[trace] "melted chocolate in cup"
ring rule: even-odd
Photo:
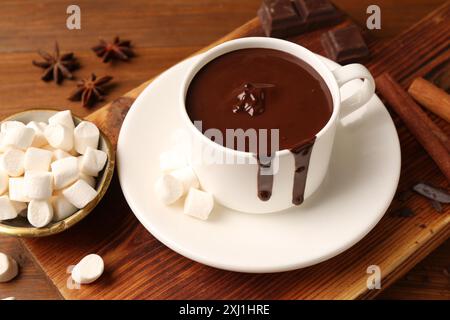
[[[295,161],[295,166],[292,171],[294,178],[292,202],[296,205],[302,204],[311,152],[317,134],[329,121],[333,110],[331,93],[321,76],[307,63],[291,54],[276,50],[259,48],[237,50],[227,53],[207,63],[192,79],[186,97],[186,110],[192,122],[201,120],[203,133],[211,128],[220,130],[226,140],[226,129],[263,130],[279,129],[279,150],[290,149]],[[246,140],[244,147],[233,143],[235,150],[255,153],[259,167],[257,178],[258,196],[262,201],[270,200],[273,185],[272,156],[278,150],[264,150],[258,147],[262,144],[258,141],[256,149]],[[271,145],[269,140],[267,144],[269,149]]]

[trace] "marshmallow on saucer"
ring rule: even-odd
[[[34,139],[35,131],[31,128],[25,126],[21,127],[14,127],[6,131],[2,141],[3,146],[6,147],[10,146],[11,147],[23,150],[25,150],[30,147]]]
[[[0,221],[6,220],[10,220],[16,218],[18,213],[16,209],[8,197],[9,196],[0,196]]]
[[[57,150],[53,150],[53,159],[56,160],[60,160],[64,158],[70,157],[73,156],[69,153],[65,151],[60,149],[55,149]]]
[[[78,167],[78,161],[76,157],[70,156],[72,157],[67,157],[53,162],[51,165],[54,181],[54,186],[56,190],[61,189],[69,185],[74,182],[78,179],[79,172]]]
[[[0,167],[0,195],[2,195],[8,190],[9,182],[9,177],[6,172],[4,172]]]
[[[181,182],[183,186],[183,195],[187,193],[188,192],[190,188],[198,188],[199,186],[199,182],[197,177],[192,168],[188,166],[181,168],[171,172],[170,175],[171,175]]]
[[[165,205],[169,205],[175,202],[182,197],[183,193],[183,186],[182,182],[177,179],[169,174],[163,174],[157,181],[154,188],[156,195]]]
[[[93,188],[85,181],[80,179],[72,185],[61,192],[67,200],[72,204],[79,209],[83,208],[97,196],[97,191]]]
[[[24,178],[23,177],[19,177],[17,178],[10,178],[9,181],[9,196],[10,200],[20,202],[28,202],[31,200],[25,196]]]
[[[13,279],[18,275],[18,265],[16,261],[11,257],[1,252],[0,253],[0,283],[5,282],[11,281]]]
[[[57,222],[65,219],[70,216],[78,210],[75,206],[70,203],[62,194],[59,194],[52,196],[51,201],[53,209],[53,221]]]
[[[50,164],[53,156],[53,152],[47,150],[31,147],[26,150],[24,158],[24,167],[25,171],[49,171]]]
[[[59,124],[64,126],[73,131],[75,127],[73,120],[73,118],[70,110],[64,110],[66,111],[61,111],[55,114],[48,119],[49,126],[50,125]]]
[[[213,196],[209,193],[196,189],[190,188],[184,204],[184,214],[186,214],[199,219],[206,220],[213,209],[214,205],[214,201]]]
[[[74,140],[75,150],[80,154],[84,154],[87,148],[89,147],[93,149],[97,149],[100,135],[99,129],[93,123],[86,121],[81,121],[77,126],[74,131]]]
[[[35,133],[33,141],[31,146],[38,148],[44,146],[48,144],[47,140],[45,137],[45,129],[48,125],[44,122],[40,122],[32,121],[25,126],[33,129]]]
[[[27,208],[28,206],[26,202],[22,202],[14,201],[11,200],[12,205],[13,205],[16,210],[16,211],[19,216],[26,217],[27,213]]]
[[[19,121],[5,121],[1,123],[1,127],[0,128],[1,132],[5,133],[7,131],[14,128],[20,128],[25,127],[25,124]]]
[[[96,177],[100,171],[104,168],[107,160],[107,154],[103,151],[94,149],[90,147],[87,147],[84,154],[81,158],[80,163],[80,171],[87,175]]]
[[[55,124],[50,124],[46,127],[45,132],[45,136],[51,146],[56,149],[61,149],[68,152],[73,149],[73,130],[63,125],[58,123],[53,123]]]
[[[22,150],[11,148],[4,153],[0,159],[0,169],[4,169],[2,170],[11,177],[17,177],[23,175],[24,171],[24,158],[25,154]]]
[[[167,151],[160,154],[160,167],[161,171],[165,173],[168,172],[185,167],[188,165],[186,157],[181,147],[176,147],[172,149]]]
[[[94,177],[90,176],[87,175],[81,172],[79,174],[79,179],[83,180],[87,183],[93,188],[97,187],[96,186],[96,179]]]
[[[28,206],[27,217],[30,224],[37,228],[41,228],[46,226],[52,221],[53,215],[53,209],[50,201],[46,200],[31,200]]]
[[[53,192],[53,177],[52,173],[48,172],[38,171],[26,171],[24,179],[24,187],[25,191],[24,192],[26,197],[33,200],[45,200],[51,197]]]
[[[99,255],[93,254],[89,254],[82,259],[73,269],[71,275],[73,280],[80,284],[89,284],[95,281],[103,274],[104,270],[104,264],[103,260]]]

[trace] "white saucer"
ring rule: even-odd
[[[159,173],[159,154],[168,149],[171,135],[179,126],[180,119],[176,112],[178,90],[183,76],[195,57],[171,68],[151,83],[136,100],[125,119],[119,138],[117,154],[119,178],[126,200],[141,223],[158,239],[170,248],[191,259],[210,266],[228,270],[244,272],[278,272],[306,267],[333,257],[354,245],[372,229],[385,213],[395,193],[400,173],[400,148],[397,133],[391,118],[381,101],[376,96],[364,107],[348,117],[345,126],[338,128],[328,176],[319,190],[299,207],[275,214],[258,215],[246,214],[217,206],[206,222],[182,214],[182,203],[168,207],[161,204],[152,190]],[[347,96],[361,84],[359,80],[347,84],[342,90],[342,96]],[[332,70],[339,65],[326,59],[327,64]]]

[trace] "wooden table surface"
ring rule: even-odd
[[[87,77],[92,71],[99,75],[109,74],[115,77],[115,85],[106,101],[110,101],[162,71],[242,24],[254,16],[261,0],[163,0],[99,1],[77,0],[82,15],[81,30],[69,30],[65,27],[66,9],[71,1],[43,0],[39,1],[23,0],[3,0],[0,12],[0,106],[0,118],[27,108],[41,106],[72,109],[75,113],[84,116],[92,112],[67,99],[74,86],[73,81],[66,81],[60,86],[40,81],[40,70],[31,65],[31,60],[38,58],[35,52],[39,48],[52,51],[54,41],[58,40],[63,51],[74,51],[81,62],[83,68],[75,72],[77,78]],[[379,297],[387,299],[427,298],[434,299],[450,299],[450,239],[396,283],[384,291]],[[62,297],[33,258],[22,245],[21,240],[0,236],[0,251],[10,254],[18,260],[21,267],[20,276],[12,282],[0,285],[0,297],[14,296],[20,299],[58,299]],[[401,0],[395,1],[377,0],[382,12],[382,29],[372,33],[377,37],[390,38],[445,1],[439,0]],[[102,64],[90,50],[100,36],[109,39],[117,34],[133,41],[137,55],[130,63]],[[372,1],[336,0],[333,2],[363,26],[366,18],[365,10]]]

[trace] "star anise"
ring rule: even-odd
[[[131,48],[131,41],[127,40],[120,40],[118,36],[116,36],[112,43],[104,40],[100,38],[100,43],[92,48],[98,57],[101,57],[103,62],[106,63],[112,60],[118,59],[125,61],[129,60],[130,58],[134,56],[134,52]]]
[[[56,84],[60,84],[65,78],[69,79],[73,79],[72,71],[79,68],[79,64],[73,53],[71,52],[63,54],[60,54],[59,44],[55,41],[55,50],[53,55],[41,50],[38,51],[39,55],[41,55],[44,61],[32,61],[32,64],[45,70],[41,78],[41,79],[45,81],[49,81],[54,80]]]
[[[95,103],[104,99],[105,93],[105,86],[112,80],[112,76],[105,76],[98,78],[93,73],[90,78],[84,79],[77,83],[77,88],[72,94],[69,98],[69,100],[76,101],[82,101],[83,107],[92,107]]]

